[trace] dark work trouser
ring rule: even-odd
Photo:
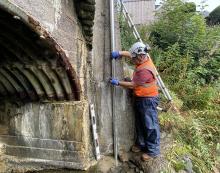
[[[136,97],[135,100],[135,118],[136,134],[137,136],[136,141],[136,145],[139,145],[147,154],[151,156],[155,156],[160,154],[160,130],[159,126],[157,109],[156,107],[158,106],[159,98],[157,97]]]

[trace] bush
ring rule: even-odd
[[[168,85],[168,88],[172,90],[183,100],[185,109],[203,109],[208,107],[211,100],[212,94],[210,85],[214,83],[220,78],[220,35],[219,37],[220,27],[213,27],[211,28],[207,27],[204,19],[201,15],[196,13],[195,10],[187,10],[189,5],[180,0],[165,0],[160,12],[158,14],[158,20],[151,26],[145,29],[145,31],[151,31],[150,39],[153,44],[152,56],[158,68],[158,70],[162,77]],[[143,27],[141,31],[144,31]]]
[[[129,50],[131,45],[136,42],[136,40],[132,33],[132,32],[127,23],[121,14],[119,17],[120,33],[121,42],[122,50]]]
[[[211,172],[213,167],[220,159],[216,153],[220,151],[220,145],[219,141],[220,137],[220,71],[220,26],[207,27],[203,17],[196,13],[193,4],[187,4],[180,0],[165,0],[157,21],[151,26],[144,26],[139,28],[142,37],[144,41],[153,45],[150,53],[166,86],[171,92],[174,102],[178,109],[181,109],[181,113],[184,117],[171,112],[160,114],[160,119],[161,129],[167,131],[172,132],[176,141],[170,151],[168,152],[167,157],[177,171],[183,169],[187,165],[178,159],[187,154],[191,159],[193,164],[193,170],[198,173]],[[135,41],[132,33],[122,21],[124,31],[122,31],[122,41],[123,49],[128,49]]]
[[[174,142],[172,147],[167,153],[167,157],[177,171],[181,170],[186,166],[180,158],[187,156],[192,160],[193,166],[193,171],[200,173],[206,172],[207,173],[211,172],[214,165],[218,158],[216,152],[216,150],[219,144],[220,133],[220,129],[217,127],[220,127],[220,109],[216,107],[215,110],[197,111],[190,111],[183,117],[177,114],[165,113],[161,114],[160,119],[161,129],[171,131],[174,133],[174,140],[177,142]]]

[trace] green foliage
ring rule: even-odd
[[[220,108],[215,108],[214,110],[196,111],[191,111],[186,114],[185,118],[177,114],[167,113],[163,113],[160,118],[161,129],[171,131],[174,133],[175,141],[176,141],[173,145],[171,149],[167,153],[167,157],[170,161],[176,170],[177,171],[181,170],[186,166],[180,158],[184,156],[189,156],[192,161],[193,165],[193,170],[200,173],[207,172],[211,172],[212,167],[217,159],[218,159],[216,151],[218,147],[218,141],[220,137],[220,129],[217,127],[220,127]]]
[[[190,153],[191,149],[191,147],[187,145],[180,145],[177,141],[174,143],[173,143],[172,147],[169,151],[166,156],[173,166],[175,170],[175,171],[179,172],[178,171],[186,169],[186,164],[182,158],[186,156]]]
[[[153,44],[157,46],[163,50],[165,50],[171,46],[178,43],[180,50],[179,50],[181,54],[192,53],[197,56],[203,52],[201,45],[205,38],[206,31],[206,27],[204,18],[192,10],[188,12],[185,12],[188,6],[188,3],[185,3],[180,0],[167,0],[162,7],[161,11],[158,15],[159,20],[151,26],[151,34],[150,39]]]
[[[195,24],[193,23],[195,19],[194,20],[190,19],[197,14],[192,10],[188,10],[188,3],[185,3],[180,0],[167,0],[163,5],[160,11],[156,16],[160,19],[152,25],[151,30],[151,34],[150,38],[153,44],[156,45],[164,50],[168,47],[178,42],[180,43],[184,43],[185,41],[185,36],[188,36],[188,38],[192,37],[192,35],[196,38],[198,34],[199,34],[201,29],[195,28],[190,30],[188,29],[190,25],[194,26]]]
[[[136,42],[136,40],[132,33],[132,32],[124,18],[120,15],[119,18],[120,32],[121,42],[122,50],[129,50],[131,45]]]
[[[185,5],[185,12],[188,13],[196,12],[196,4],[192,2],[187,2],[183,5]]]
[[[215,83],[220,77],[220,35],[219,37],[220,27],[213,27],[211,28],[207,27],[203,16],[197,14],[195,10],[185,10],[191,5],[180,0],[166,0],[163,5],[160,11],[157,15],[158,19],[154,24],[146,29],[144,30],[151,33],[149,38],[153,45],[152,55],[155,62],[162,77],[169,86],[169,88],[175,92],[183,100],[185,109],[204,109],[208,107],[211,100],[212,94],[211,84]]]
[[[210,25],[215,25],[220,23],[220,6],[219,6],[213,10],[206,19],[207,19],[207,23]]]
[[[210,27],[206,25],[204,18],[195,11],[194,4],[189,4],[179,0],[165,0],[163,6],[158,14],[155,23],[150,26],[143,26],[138,28],[140,32],[142,39],[146,42],[152,45],[151,57],[152,57],[164,82],[171,91],[174,103],[184,116],[174,113],[162,113],[160,116],[161,129],[173,133],[176,142],[168,153],[167,157],[177,171],[183,169],[187,166],[180,158],[186,155],[190,157],[193,163],[193,170],[198,173],[211,172],[213,167],[220,159],[220,145],[219,141],[220,137],[220,51],[220,27],[216,26]],[[130,45],[135,42],[132,33],[122,21],[124,31],[122,31],[122,43],[124,49],[129,49]]]

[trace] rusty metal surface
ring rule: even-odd
[[[42,28],[39,22],[32,17],[15,8],[11,8],[13,4],[6,4],[3,0],[0,4],[0,78],[0,100],[5,99],[36,101],[51,100],[80,100],[81,88],[76,73],[72,67],[64,51],[50,35],[47,31]]]

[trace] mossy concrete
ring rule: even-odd
[[[20,102],[3,100],[0,109],[0,117],[1,131],[2,153],[1,157],[6,163],[10,163],[8,171],[12,162],[16,165],[16,170],[24,170],[54,168],[65,168],[86,169],[94,163],[94,149],[92,141],[88,107],[90,103],[94,103],[97,122],[97,128],[101,152],[102,155],[113,154],[113,139],[112,98],[111,94],[112,88],[108,82],[111,75],[110,44],[110,30],[109,1],[93,0],[83,0],[80,8],[85,9],[89,5],[88,11],[95,15],[92,22],[92,16],[85,18],[80,15],[76,9],[79,1],[67,0],[44,0],[40,1],[32,0],[27,1],[19,0],[3,0],[0,3],[5,2],[7,8],[14,14],[19,16],[27,22],[29,27],[34,27],[36,34],[55,47],[56,52],[65,57],[63,62],[59,64],[67,71],[72,68],[76,74],[76,78],[72,78],[73,81],[78,79],[80,97],[79,102],[63,102],[52,100],[49,102],[43,102],[42,100],[30,102]],[[116,125],[119,139],[118,143],[119,149],[129,150],[134,140],[134,121],[132,105],[132,101],[126,90],[120,88],[116,88]],[[124,78],[123,69],[123,65],[119,60],[116,64],[116,76],[120,79]],[[117,49],[120,49],[119,32],[119,26],[116,21]],[[58,69],[50,67],[57,75],[62,75]],[[88,46],[88,40],[93,46],[92,50]],[[95,13],[93,12],[95,4]],[[36,66],[34,63],[31,65]]]
[[[14,156],[24,158],[19,160],[19,162],[27,163],[28,161],[48,164],[53,162],[53,166],[80,169],[86,169],[90,166],[92,158],[89,153],[90,153],[91,144],[89,128],[88,105],[86,101],[81,101],[77,102],[44,103],[31,103],[19,106],[13,104],[5,103],[5,105],[1,105],[1,113],[0,113],[2,122],[0,130],[0,136],[2,155]],[[17,159],[13,159],[11,162],[15,161]],[[5,159],[9,157],[1,157]]]

